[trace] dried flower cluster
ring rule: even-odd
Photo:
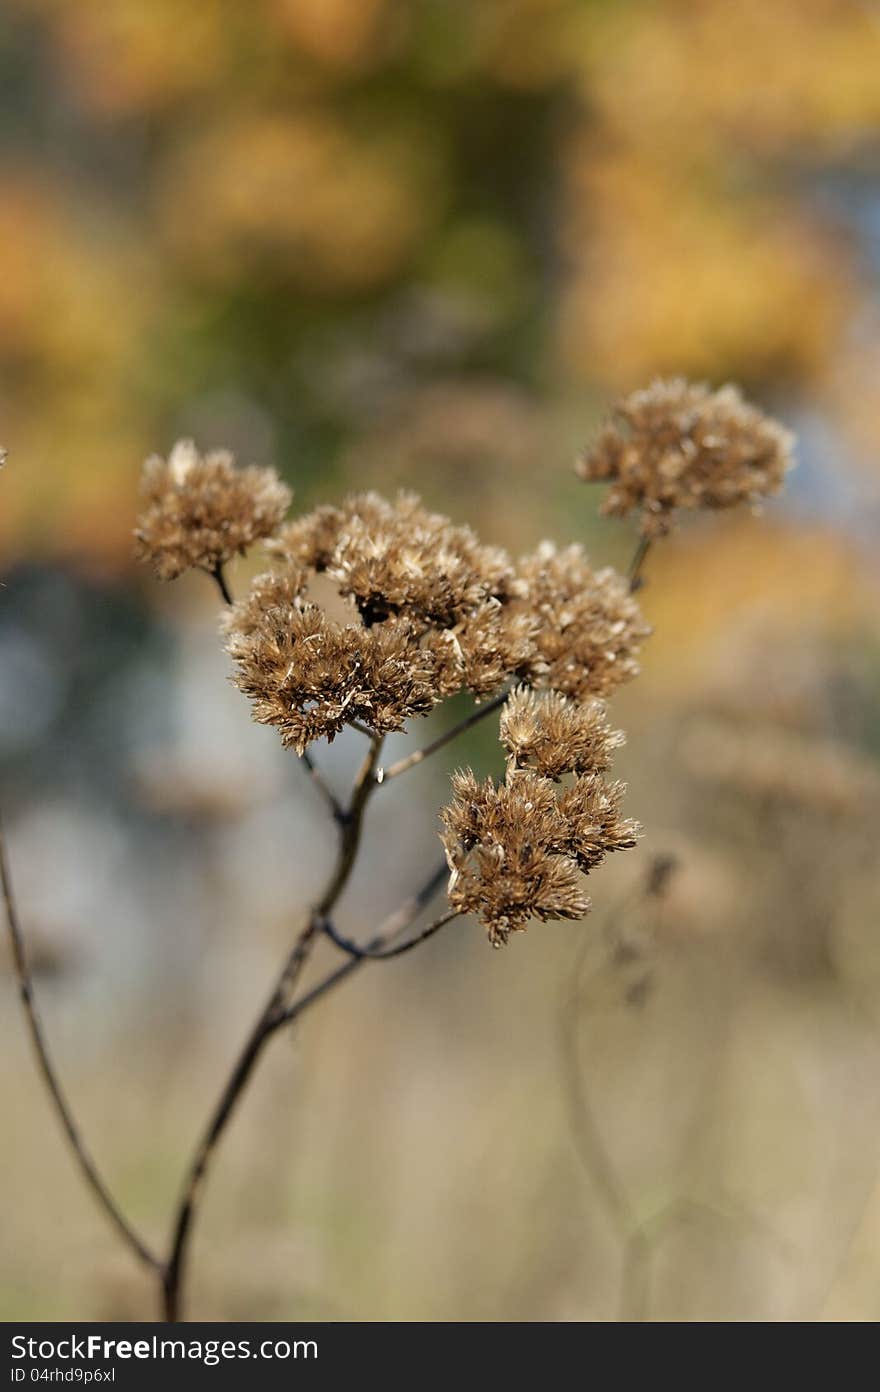
[[[607,772],[614,751],[624,743],[622,732],[612,730],[608,725],[603,704],[598,699],[579,705],[554,692],[540,696],[523,686],[511,693],[502,711],[500,723],[500,739],[509,756],[509,767],[516,769],[530,768],[543,777],[557,780],[567,773]]]
[[[284,742],[301,752],[318,737],[332,738],[354,720],[381,734],[392,731],[464,688],[479,700],[497,692],[513,678],[583,697],[607,692],[637,672],[635,654],[647,631],[623,583],[607,571],[595,576],[578,547],[559,556],[546,546],[516,567],[502,549],[482,545],[473,532],[425,509],[416,497],[404,493],[392,503],[372,493],[352,496],[339,507],[322,507],[284,527],[268,546],[279,568],[256,581],[249,596],[232,608],[227,621],[227,648],[237,664],[236,682],[253,702],[256,720],[277,726]],[[350,620],[338,623],[308,599],[309,582],[320,573],[331,579],[350,608]]]
[[[501,740],[510,755],[506,779],[498,786],[490,779],[481,784],[470,769],[453,776],[453,800],[443,811],[444,843],[451,872],[448,898],[455,909],[478,917],[495,947],[505,944],[511,932],[524,930],[530,919],[579,919],[587,913],[591,904],[584,891],[583,876],[600,863],[609,852],[634,846],[638,835],[637,824],[621,816],[622,785],[605,781],[612,751],[622,743],[622,735],[609,729],[600,702],[579,706],[554,693],[540,697],[521,688],[510,697],[501,719]],[[567,773],[575,775],[569,784],[557,787],[557,780]]]
[[[560,551],[551,543],[544,543],[532,554],[521,561],[519,571],[527,590],[529,607],[536,621],[534,657],[529,672],[530,683],[555,690],[576,700],[610,695],[617,687],[639,675],[638,651],[650,632],[624,579],[608,567],[594,573],[581,547],[574,545]]]
[[[202,456],[190,440],[181,440],[173,448],[167,460],[155,455],[145,463],[142,481],[144,505],[135,530],[137,557],[151,564],[161,580],[173,580],[192,567],[213,572],[256,542],[275,533],[290,506],[291,493],[272,469],[253,466],[238,470],[231,454],[222,450]]]
[[[310,743],[354,723],[381,737],[463,689],[480,701],[519,683],[503,709],[500,738],[509,758],[504,782],[479,784],[471,772],[456,775],[453,801],[443,814],[452,908],[476,914],[497,946],[531,918],[578,918],[589,908],[582,877],[610,851],[633,845],[638,828],[620,814],[622,787],[604,779],[622,736],[609,728],[601,700],[638,673],[638,649],[649,632],[626,582],[610,569],[594,572],[580,546],[559,550],[547,542],[515,564],[502,549],[482,544],[472,530],[429,511],[410,493],[389,501],[373,493],[358,494],[283,524],[290,495],[271,470],[237,470],[228,454],[199,455],[192,443],[181,442],[166,460],[148,460],[143,483],[147,504],[137,529],[138,553],[167,579],[194,565],[215,573],[233,555],[262,538],[273,564],[224,615],[226,646],[235,663],[235,682],[251,701],[255,720],[278,728],[283,744],[303,754]],[[317,577],[331,581],[344,608],[340,617],[315,602]]]
[[[620,400],[592,447],[577,464],[577,471],[584,480],[611,483],[601,509],[604,515],[622,516],[641,508],[640,531],[649,540],[669,532],[675,509],[726,508],[778,493],[792,464],[793,437],[781,426],[744,400],[736,387],[728,385],[714,392],[706,385],[675,379],[659,381]]]

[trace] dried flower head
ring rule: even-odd
[[[350,497],[339,507],[322,507],[286,525],[267,547],[281,564],[277,573],[256,580],[252,594],[232,609],[227,621],[228,648],[238,664],[237,684],[254,700],[256,719],[278,725],[286,742],[300,749],[321,735],[331,738],[347,720],[357,719],[378,733],[400,729],[405,720],[466,687],[478,699],[495,693],[511,676],[540,665],[535,651],[536,621],[523,600],[526,587],[503,550],[482,545],[473,532],[425,509],[414,495],[402,494],[392,503],[370,492]],[[308,634],[308,648],[302,647],[304,598],[310,580],[321,573],[333,581],[351,610],[351,623],[334,624],[324,617],[320,631]]]
[[[637,507],[641,509],[640,532],[645,538],[656,538],[670,531],[675,509],[726,508],[778,493],[792,464],[793,435],[742,398],[737,388],[730,385],[713,392],[707,385],[676,379],[659,381],[620,400],[595,442],[575,467],[585,481],[603,481],[611,484],[600,511],[607,516],[624,516]]]
[[[486,929],[494,947],[506,942],[511,932],[524,930],[530,919],[581,919],[590,907],[576,862],[558,849],[566,841],[567,829],[557,804],[553,784],[531,773],[524,773],[496,787],[490,779],[481,785],[470,770],[453,776],[453,802],[443,811],[444,841],[451,873],[448,895],[454,909],[475,915]]]
[[[590,906],[581,879],[612,851],[635,845],[639,827],[621,815],[622,784],[608,784],[602,776],[623,737],[609,729],[598,701],[579,708],[555,693],[540,697],[522,688],[510,696],[501,718],[501,738],[510,755],[505,780],[497,786],[490,778],[481,784],[469,769],[453,776],[453,801],[442,811],[443,841],[451,873],[448,893],[451,905],[460,912],[474,914],[484,926],[494,947],[506,942],[511,932],[524,930],[530,918],[565,919],[584,917]],[[558,789],[555,781],[567,772],[575,775],[570,785]]]
[[[338,584],[341,595],[352,598],[366,626],[403,614],[424,625],[446,630],[454,628],[488,600],[507,598],[515,584],[514,568],[502,549],[482,545],[469,527],[455,525],[445,516],[428,512],[415,495],[401,492],[393,503],[372,492],[349,497],[340,508],[322,508],[284,529],[271,547],[275,553],[327,573]]]
[[[306,572],[292,568],[259,577],[246,598],[234,605],[224,619],[228,651],[237,663],[236,684],[253,702],[254,720],[278,727],[283,743],[301,754],[311,741],[323,737],[332,740],[350,720],[363,721],[379,734],[401,729],[411,716],[428,713],[437,699],[431,654],[423,654],[416,635],[407,621],[367,628],[357,620],[349,624],[335,622],[303,598]]]
[[[178,441],[166,460],[154,455],[145,463],[142,480],[143,507],[135,531],[137,559],[150,562],[161,580],[172,580],[191,567],[214,571],[237,554],[242,554],[256,541],[275,533],[290,506],[291,493],[271,468],[250,467],[238,470],[231,454],[222,450],[201,456],[191,440]]]
[[[627,582],[609,567],[594,573],[581,547],[574,545],[559,552],[551,542],[544,542],[536,551],[522,560],[518,571],[527,588],[527,604],[536,624],[535,651],[525,678],[533,685],[548,687],[580,702],[594,696],[607,696],[619,686],[639,674],[638,656],[641,644],[651,634],[636,600],[629,592]]]
[[[567,773],[604,772],[609,768],[613,752],[624,743],[623,733],[610,729],[602,702],[595,700],[578,705],[555,692],[539,695],[525,687],[520,687],[511,694],[501,713],[500,738],[510,757],[511,767],[519,769],[529,767],[544,777],[557,780]]]
[[[412,494],[400,494],[393,503],[367,492],[351,496],[338,507],[322,507],[285,525],[268,545],[288,589],[282,596],[269,575],[257,581],[254,595],[233,609],[227,626],[230,651],[239,665],[238,683],[258,704],[258,718],[278,725],[298,748],[308,731],[332,736],[348,715],[377,731],[399,729],[403,720],[466,688],[479,700],[497,693],[509,679],[553,689],[581,701],[609,692],[638,671],[635,655],[647,629],[624,581],[608,569],[595,574],[577,546],[560,553],[547,543],[516,568],[502,549],[483,545],[471,530],[426,510]],[[332,630],[347,646],[361,685],[354,695],[352,674],[324,709],[325,723],[314,719],[315,692],[310,685],[297,685],[276,656],[287,607],[289,625],[296,630],[309,581],[319,574],[331,580],[350,607],[351,621]],[[418,675],[417,694],[397,692],[398,700],[385,693],[370,706],[366,682],[373,669],[368,654],[392,643],[401,663]],[[377,710],[386,712],[382,725],[375,723]],[[329,642],[330,624],[326,625],[321,645]],[[372,647],[365,635],[377,635]]]

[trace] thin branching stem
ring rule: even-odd
[[[334,989],[372,959],[371,954],[393,943],[397,937],[408,930],[448,877],[449,873],[448,866],[443,862],[434,872],[419,890],[402,903],[385,921],[367,945],[369,952],[350,958],[319,981],[285,1011],[279,1025],[291,1023],[314,1004]]]
[[[349,805],[344,811],[340,820],[340,847],[337,862],[324,893],[314,908],[318,916],[326,916],[335,905],[350,876],[360,846],[364,812],[370,797],[377,786],[375,772],[383,742],[383,736],[373,736],[367,754],[355,780]]]
[[[0,877],[16,977],[29,1031],[40,1072],[77,1164],[98,1203],[123,1241],[143,1265],[161,1272],[162,1263],[125,1217],[104,1182],[87,1148],[63,1089],[49,1051],[48,1044],[35,1001],[32,977],[12,883],[3,830],[0,823]]]
[[[325,779],[323,774],[308,751],[304,751],[300,757],[314,784],[327,805],[335,821],[342,822],[345,817],[345,810],[339,800],[332,791]]]
[[[389,947],[360,946],[339,934],[329,919],[322,920],[321,930],[335,945],[351,957],[356,959],[387,960],[403,955],[433,936],[449,923],[460,915],[459,910],[449,910],[434,921],[413,938],[401,944]]]
[[[377,783],[385,783],[412,768],[453,740],[503,705],[509,693],[505,690],[484,705],[480,706],[466,718],[446,731],[426,746],[413,752],[386,768],[378,768],[374,776]]]
[[[310,912],[288,955],[272,990],[250,1033],[219,1098],[190,1164],[175,1214],[169,1255],[163,1278],[163,1313],[167,1322],[179,1321],[182,1311],[182,1287],[192,1230],[207,1171],[217,1146],[270,1037],[282,1022],[293,991],[311,952],[321,924],[344,890],[354,865],[360,843],[363,817],[371,793],[376,786],[372,774],[381,751],[382,739],[375,736],[354,784],[349,805],[340,824],[340,840],[336,861],[324,893]]]
[[[222,563],[218,563],[216,567],[207,572],[212,576],[217,585],[224,603],[230,606],[234,603],[233,597],[230,590]]]
[[[643,566],[652,545],[652,538],[642,536],[637,545],[628,569],[627,575],[629,583],[630,594],[636,593],[645,583],[642,573]]]

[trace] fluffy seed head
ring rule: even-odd
[[[658,381],[619,400],[593,445],[575,466],[581,479],[611,484],[600,510],[606,516],[622,516],[640,508],[640,534],[654,539],[672,529],[675,509],[725,508],[777,494],[793,461],[793,436],[775,421],[744,400],[736,387],[729,385],[713,392],[709,386],[674,379]]]
[[[428,512],[414,495],[402,492],[392,504],[373,492],[350,496],[340,508],[322,508],[282,530],[272,549],[283,557],[325,572],[337,583],[341,594],[352,599],[367,626],[404,614],[415,621],[444,630],[454,628],[488,600],[507,597],[515,583],[513,568],[504,551],[481,544],[469,527],[453,525],[449,518]]]
[[[540,698],[522,689],[510,697],[502,717],[502,740],[511,755],[505,780],[497,786],[490,778],[481,784],[470,769],[455,774],[452,784],[453,799],[440,815],[444,829],[442,838],[451,872],[448,892],[451,905],[460,912],[472,914],[483,924],[494,947],[506,942],[511,932],[524,930],[530,919],[580,919],[590,909],[582,878],[611,852],[633,846],[639,833],[637,824],[621,816],[622,785],[604,780],[612,751],[622,738],[609,730],[599,702],[580,709],[555,694]],[[572,782],[560,789],[554,781],[564,773],[575,773]]]
[[[510,757],[512,767],[520,769],[529,767],[545,777],[557,780],[567,773],[604,772],[610,767],[613,751],[624,743],[624,734],[609,727],[602,702],[595,700],[578,705],[555,692],[539,695],[525,687],[519,687],[511,694],[501,713],[500,738]]]
[[[441,813],[445,831],[443,839],[451,872],[449,891],[450,904],[460,912],[474,914],[486,929],[493,946],[505,944],[511,932],[524,930],[530,918],[549,919],[582,918],[590,908],[575,861],[557,849],[566,841],[566,825],[558,810],[552,783],[528,772],[496,787],[491,779],[480,785],[470,770],[453,777],[453,802]]]
[[[250,596],[233,607],[226,620],[227,649],[238,665],[234,683],[252,700],[254,720],[277,727],[283,743],[302,754],[310,742],[323,737],[331,740],[353,719],[367,724],[378,734],[401,729],[409,718],[429,712],[436,699],[431,658],[423,657],[416,637],[407,621],[367,629],[358,621],[348,624],[332,621],[320,608],[303,600],[299,571],[261,577]]]
[[[272,469],[253,466],[238,470],[230,453],[221,450],[202,457],[191,440],[178,441],[166,460],[154,455],[145,464],[142,479],[143,508],[135,530],[137,559],[150,563],[161,580],[172,580],[191,567],[213,571],[236,555],[244,553],[255,541],[268,537],[278,528],[291,502],[291,493]]]
[[[560,551],[551,543],[545,541],[534,553],[522,559],[517,570],[526,587],[526,605],[536,624],[534,659],[525,677],[533,685],[547,687],[580,702],[595,696],[607,697],[619,686],[639,674],[638,653],[650,631],[625,580],[609,567],[594,573],[581,547],[574,545]]]

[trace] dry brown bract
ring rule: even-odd
[[[600,511],[605,515],[624,516],[634,509],[641,508],[640,532],[646,539],[662,536],[672,528],[674,509],[725,508],[777,494],[792,463],[793,437],[788,431],[744,400],[736,387],[728,385],[714,392],[706,385],[677,379],[659,380],[619,401],[593,446],[576,465],[579,476],[588,481],[606,481],[611,484]]]
[[[228,622],[229,649],[238,664],[237,684],[254,700],[257,719],[279,726],[287,743],[300,747],[323,734],[330,738],[351,718],[381,732],[400,729],[406,720],[465,688],[478,699],[494,695],[510,678],[551,688],[581,700],[607,693],[638,672],[635,654],[648,631],[624,582],[609,569],[595,574],[577,546],[559,554],[547,543],[516,569],[504,551],[481,544],[473,532],[425,509],[414,495],[402,494],[392,503],[370,492],[348,498],[340,507],[322,507],[282,528],[267,548],[280,561],[279,578],[262,577],[249,598],[234,607]],[[310,579],[321,574],[331,578],[351,607],[351,622],[339,626],[324,618],[321,629],[282,661],[279,655],[286,624],[292,639],[302,625],[303,598]],[[397,669],[392,681],[385,654],[393,652]],[[382,676],[382,690],[370,692],[378,670]],[[318,675],[327,683],[323,701]]]
[[[527,688],[521,687],[511,694],[502,711],[500,723],[500,739],[510,757],[510,766],[519,769],[530,767],[544,777],[557,780],[568,772],[583,773],[608,771],[613,751],[624,743],[623,733],[610,729],[601,701],[591,701],[580,706],[553,692],[540,696]]]
[[[620,817],[619,804],[622,791],[619,785],[606,786],[598,774],[578,777],[570,788],[558,793],[554,783],[529,770],[512,772],[498,787],[489,779],[480,784],[470,769],[453,776],[453,800],[443,811],[444,843],[451,872],[448,894],[451,905],[460,912],[472,914],[483,924],[494,947],[506,943],[511,932],[523,931],[531,920],[581,919],[591,908],[582,876],[601,862],[607,852],[634,845],[639,831],[635,823]]]
[[[237,683],[255,702],[255,718],[279,727],[285,741],[300,750],[321,734],[331,739],[347,721],[357,720],[378,733],[401,729],[406,720],[465,687],[478,698],[493,694],[511,677],[534,667],[536,622],[523,601],[526,588],[504,551],[481,544],[473,532],[425,509],[414,495],[402,494],[393,504],[369,492],[350,497],[339,507],[322,507],[284,527],[268,548],[282,563],[277,575],[259,578],[251,595],[232,610],[227,625],[229,650],[238,664]],[[332,579],[351,608],[351,623],[336,624],[303,603],[308,581],[320,573]],[[301,633],[307,609],[315,631]]]
[[[552,543],[544,542],[536,552],[520,561],[519,573],[527,588],[527,604],[536,624],[534,660],[527,675],[530,684],[548,687],[576,700],[608,695],[621,685],[639,674],[638,653],[650,630],[643,620],[638,603],[629,592],[626,581],[609,567],[594,573],[581,547],[573,545],[559,552]]]
[[[352,598],[366,626],[403,614],[428,627],[451,630],[490,600],[506,601],[517,587],[512,565],[504,550],[483,545],[469,527],[454,525],[447,517],[427,511],[415,495],[402,492],[392,504],[373,492],[349,497],[340,508],[322,507],[285,527],[269,549],[286,559],[328,574],[338,585],[341,595]]]
[[[201,456],[191,440],[177,442],[166,461],[155,455],[145,463],[141,490],[145,504],[135,530],[137,559],[150,562],[161,580],[172,580],[191,567],[213,572],[237,554],[243,554],[253,543],[276,532],[290,505],[291,493],[272,469],[255,467],[236,469],[233,456],[224,450]]]
[[[368,724],[378,734],[400,729],[408,718],[429,712],[437,698],[430,654],[423,654],[417,636],[408,620],[366,628],[358,621],[343,625],[328,618],[320,608],[303,600],[306,571],[293,569],[258,577],[248,597],[235,605],[226,618],[227,648],[238,665],[235,683],[252,700],[254,720],[278,727],[283,743],[302,754],[309,743],[321,737],[332,739],[352,719]]]
[[[605,781],[613,750],[622,743],[622,736],[608,728],[600,702],[578,707],[555,693],[540,696],[521,688],[510,697],[501,716],[501,739],[510,756],[505,781],[498,786],[490,779],[481,784],[469,769],[453,777],[453,801],[443,810],[444,843],[451,872],[448,894],[453,909],[475,915],[486,929],[494,947],[506,942],[511,932],[523,930],[531,917],[544,920],[582,918],[590,908],[582,878],[612,851],[634,846],[638,835],[637,824],[621,816],[623,785]],[[568,785],[559,789],[554,781],[567,773],[576,775]]]

